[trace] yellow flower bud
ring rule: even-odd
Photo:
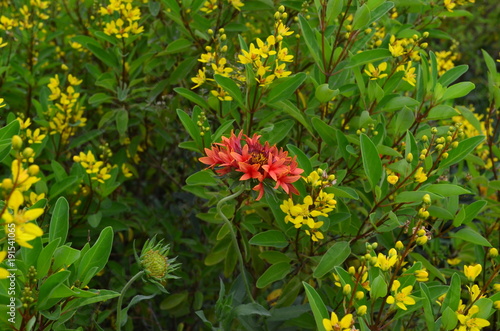
[[[427,236],[421,236],[423,237],[419,237],[416,239],[416,243],[419,245],[423,245],[426,244],[428,240]]]
[[[397,241],[395,245],[395,248],[399,251],[400,251],[404,248],[404,244],[400,241]]]
[[[23,143],[22,138],[18,135],[14,135],[12,138],[12,148],[15,150],[20,150],[21,148]]]
[[[391,184],[394,185],[398,182],[399,178],[398,176],[394,175],[390,175],[387,177],[387,181]]]
[[[489,251],[489,256],[493,258],[497,257],[499,254],[498,249],[496,248],[491,248]]]
[[[13,187],[13,183],[11,179],[10,178],[6,178],[2,180],[1,187],[7,190],[11,189]]]
[[[362,291],[357,291],[355,294],[355,298],[358,300],[360,300],[364,298],[364,292]]]
[[[424,33],[423,31],[423,37],[426,38],[429,36],[429,32],[425,31]]]
[[[445,153],[442,154],[442,158],[445,159],[447,159],[449,155],[449,154],[445,152]]]
[[[421,139],[423,142],[427,142],[428,141],[428,137],[425,135],[423,135]]]
[[[406,161],[410,163],[413,161],[413,155],[412,153],[408,153],[408,155],[406,157]]]
[[[352,291],[351,286],[350,284],[346,284],[343,288],[343,294],[345,295],[349,295],[351,292]]]
[[[351,275],[355,275],[355,269],[352,265],[350,268],[349,266],[348,273]]]
[[[431,198],[429,194],[425,194],[422,199],[423,203],[428,205],[431,204]]]
[[[358,307],[357,311],[357,315],[360,316],[361,316],[365,315],[367,311],[367,306],[365,305],[361,305],[363,306]]]
[[[452,143],[451,146],[453,148],[459,147],[458,146],[459,142],[456,141]]]
[[[438,131],[437,128],[433,127],[432,129],[431,127],[431,133],[433,134],[437,134]]]
[[[493,304],[495,309],[500,310],[500,300],[498,300],[493,303],[495,304]]]
[[[23,150],[22,154],[24,158],[29,158],[33,156],[34,152],[34,150],[32,148],[28,147]]]
[[[28,167],[28,173],[32,176],[36,176],[39,172],[40,169],[38,165],[33,164]]]
[[[282,5],[278,7],[278,11],[282,13],[285,11],[285,7]]]
[[[425,235],[426,233],[427,232],[423,229],[421,229],[417,231],[417,235],[420,237]]]

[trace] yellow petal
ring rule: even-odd
[[[31,221],[36,219],[43,214],[44,210],[45,209],[39,208],[34,208],[36,209],[31,209],[24,212],[25,219]]]
[[[10,275],[10,271],[9,273],[6,269],[3,268],[0,268],[0,279],[5,279]]]
[[[14,190],[11,195],[9,199],[9,207],[15,210],[16,210],[20,207],[19,206],[23,204],[24,200],[23,196],[21,192],[17,190]]]

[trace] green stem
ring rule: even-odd
[[[248,295],[252,302],[254,302],[249,284],[245,270],[243,258],[239,247],[235,231],[232,224],[228,219],[222,212],[222,205],[227,201],[234,199],[244,192],[244,186],[239,191],[221,199],[217,204],[217,211],[224,221],[227,227],[229,228],[233,245],[237,253],[240,269],[245,285],[246,290]]]
[[[144,274],[144,270],[142,270],[139,272],[129,280],[122,290],[118,300],[117,307],[116,329],[118,331],[122,330],[121,329],[122,319],[122,308],[121,310],[123,300],[125,296],[126,292],[133,282]]]

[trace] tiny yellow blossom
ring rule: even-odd
[[[416,302],[414,298],[410,296],[410,294],[413,288],[411,285],[404,288],[398,292],[398,290],[401,285],[399,281],[395,279],[392,286],[392,292],[394,292],[394,296],[388,296],[386,300],[388,304],[396,304],[396,306],[403,310],[407,310],[406,305],[414,305]]]
[[[350,331],[352,323],[353,323],[353,314],[349,314],[345,315],[339,322],[338,316],[334,313],[336,312],[332,312],[331,315],[331,319],[326,319],[328,318],[323,319],[323,325],[326,331]]]
[[[414,176],[415,181],[419,183],[425,182],[428,178],[424,171],[423,167],[420,167],[417,171]]]

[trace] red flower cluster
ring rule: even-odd
[[[298,194],[297,189],[291,184],[300,179],[303,169],[298,168],[296,159],[289,156],[282,148],[278,149],[275,145],[271,146],[266,142],[263,146],[259,141],[260,136],[255,134],[251,139],[246,134],[242,140],[243,134],[241,131],[237,136],[232,132],[230,138],[222,137],[222,143],[215,144],[211,149],[205,148],[206,156],[199,159],[202,163],[209,165],[209,168],[216,168],[215,170],[218,174],[223,175],[235,171],[242,172],[241,180],[257,179],[260,182],[252,189],[259,192],[257,200],[261,199],[264,193],[264,181],[268,178],[276,182],[275,189],[282,187],[285,192],[289,194],[293,193]],[[242,147],[242,141],[247,142]]]

